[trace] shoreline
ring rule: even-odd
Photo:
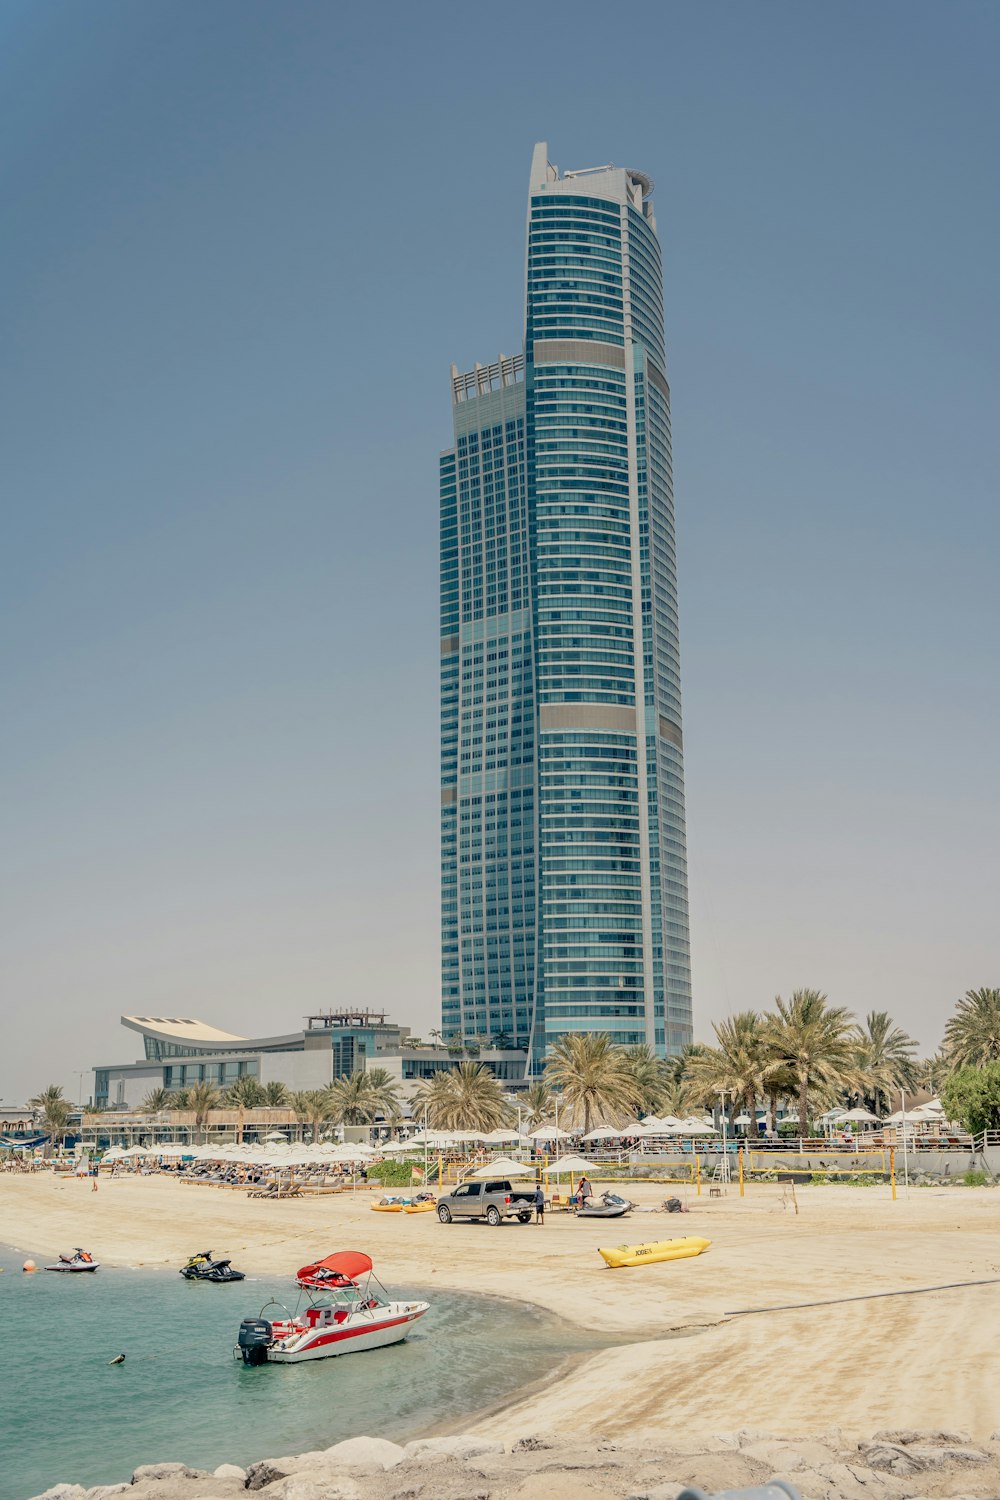
[[[984,1286],[813,1308],[787,1308],[787,1304],[987,1278],[1000,1267],[999,1201],[989,1188],[915,1189],[894,1204],[884,1189],[815,1185],[801,1192],[796,1215],[773,1185],[752,1184],[745,1199],[687,1195],[692,1212],[684,1216],[641,1216],[601,1226],[550,1213],[544,1226],[439,1225],[435,1216],[372,1215],[369,1193],[269,1203],[156,1176],[102,1181],[99,1191],[38,1175],[0,1177],[0,1208],[8,1241],[40,1245],[46,1257],[79,1242],[93,1248],[104,1264],[147,1269],[177,1266],[193,1246],[206,1244],[252,1274],[286,1273],[318,1251],[353,1245],[370,1251],[381,1279],[393,1283],[491,1295],[532,1305],[615,1341],[590,1353],[572,1353],[559,1371],[472,1418],[477,1435],[503,1441],[529,1431],[578,1430],[619,1442],[640,1431],[650,1438],[733,1432],[752,1426],[793,1436],[840,1427],[861,1440],[886,1427],[962,1429],[985,1441],[998,1423],[987,1384],[976,1375],[995,1358],[991,1333],[998,1289]],[[694,1260],[613,1271],[600,1264],[596,1245],[695,1232],[713,1241],[710,1251]],[[784,1305],[766,1320],[727,1317],[728,1308]],[[662,1189],[637,1183],[629,1192],[642,1203],[657,1202]],[[434,1431],[456,1428],[446,1415]]]

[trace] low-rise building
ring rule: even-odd
[[[134,1015],[122,1016],[122,1025],[142,1036],[144,1056],[135,1062],[95,1067],[94,1104],[102,1109],[135,1110],[152,1091],[162,1088],[171,1093],[204,1082],[223,1090],[247,1075],[264,1085],[278,1081],[292,1091],[323,1088],[338,1077],[371,1067],[384,1068],[399,1084],[407,1097],[421,1082],[471,1056],[485,1064],[509,1088],[524,1084],[527,1053],[521,1049],[471,1046],[463,1048],[436,1046],[417,1041],[409,1028],[392,1022],[381,1011],[323,1011],[307,1016],[303,1030],[258,1038],[239,1037],[195,1018]]]

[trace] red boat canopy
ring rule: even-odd
[[[330,1282],[336,1275],[352,1281],[372,1270],[373,1263],[370,1257],[362,1252],[349,1250],[334,1253],[324,1259],[300,1269],[297,1274],[297,1279],[300,1283],[315,1280]]]

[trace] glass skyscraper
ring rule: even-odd
[[[533,153],[529,198],[524,352],[452,377],[454,446],[441,457],[441,617],[442,1027],[445,1037],[510,1039],[537,1065],[549,1045],[567,1032],[607,1032],[621,1045],[647,1043],[659,1054],[676,1053],[692,1036],[683,764],[669,393],[665,366],[661,260],[648,176],[612,166],[559,174],[542,144]]]

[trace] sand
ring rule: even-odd
[[[1000,1424],[992,1380],[1000,1289],[1000,1196],[988,1188],[915,1188],[893,1204],[887,1188],[800,1187],[796,1216],[778,1186],[752,1184],[741,1201],[734,1186],[722,1199],[646,1184],[629,1190],[640,1202],[657,1202],[667,1190],[688,1196],[688,1215],[642,1215],[604,1225],[550,1212],[544,1226],[439,1225],[436,1216],[372,1214],[370,1192],[274,1202],[161,1177],[103,1178],[95,1195],[86,1180],[0,1174],[0,1240],[48,1257],[81,1243],[107,1265],[177,1267],[192,1251],[210,1248],[250,1273],[287,1272],[334,1248],[364,1248],[386,1285],[453,1288],[530,1300],[585,1327],[616,1330],[622,1345],[587,1358],[564,1375],[480,1422],[475,1431],[499,1439],[533,1430],[598,1434],[604,1437],[702,1435],[755,1427],[791,1436],[837,1427],[862,1439],[880,1428],[961,1429],[983,1442]],[[622,1270],[606,1269],[596,1246],[692,1233],[711,1239],[712,1249],[695,1259]],[[734,1309],[864,1296],[995,1277],[999,1283],[734,1318]]]

